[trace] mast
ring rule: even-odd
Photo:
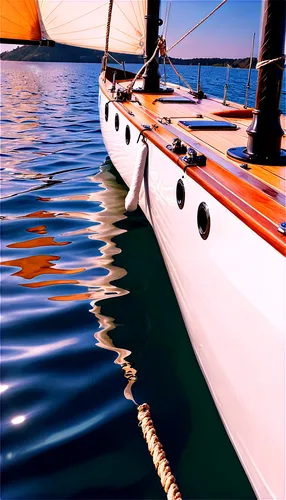
[[[247,128],[248,138],[247,148],[232,148],[228,150],[227,154],[231,157],[237,160],[261,164],[270,164],[277,165],[286,163],[286,151],[281,149],[281,142],[283,134],[283,130],[280,123],[280,116],[281,112],[279,108],[282,86],[284,59],[285,31],[286,12],[284,0],[263,0],[263,14],[261,40],[261,44],[259,58],[260,63],[270,61],[266,64],[259,66],[257,91],[256,96],[256,102],[251,125]]]
[[[147,14],[145,17],[146,40],[145,45],[145,51],[144,62],[146,63],[152,56],[156,47],[158,41],[159,27],[162,23],[161,19],[159,18],[160,4],[160,0],[147,0]],[[156,56],[151,63],[147,66],[143,75],[143,90],[146,92],[158,92],[160,89],[160,81],[159,64]]]

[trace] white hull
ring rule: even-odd
[[[286,499],[284,480],[285,458],[285,261],[283,256],[235,216],[186,174],[183,180],[186,192],[185,207],[180,211],[176,199],[176,185],[184,173],[166,156],[149,141],[149,165],[140,194],[140,206],[153,227],[188,331],[192,344],[216,405],[233,444],[258,497],[262,499]],[[108,123],[104,117],[105,96],[101,93],[100,100],[101,129],[106,147],[113,163],[126,183],[130,187],[136,156],[138,131],[110,102]],[[197,224],[197,209],[201,202],[206,202],[210,210],[211,226],[209,238],[205,241],[199,235]],[[125,140],[125,130],[127,123],[131,130],[131,142],[127,146]],[[115,112],[120,114],[120,127],[116,133],[114,125]]]

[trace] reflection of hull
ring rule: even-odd
[[[234,446],[259,498],[285,498],[283,477],[285,464],[284,444],[284,327],[283,300],[285,296],[283,271],[284,257],[229,211],[189,176],[183,178],[186,192],[184,210],[179,210],[176,200],[176,185],[183,174],[165,154],[149,141],[149,163],[140,195],[140,206],[153,227],[193,346],[217,407]],[[131,183],[136,155],[136,143],[139,133],[135,126],[113,104],[109,103],[109,120],[105,122],[104,107],[107,100],[102,92],[100,100],[101,127],[105,144],[112,161],[127,185]],[[211,216],[211,237],[204,241],[199,234],[197,224],[197,209],[201,202],[207,203]],[[128,146],[125,142],[125,130],[127,123],[131,130],[131,141]],[[119,113],[120,129],[116,132],[114,128],[115,113]],[[264,264],[271,261],[271,267]]]

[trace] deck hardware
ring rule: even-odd
[[[161,117],[163,118],[159,118],[158,121],[158,122],[162,124],[167,125],[172,123],[170,118],[166,117]]]
[[[105,106],[105,120],[107,123],[109,116],[109,103],[110,101],[106,103]]]
[[[131,110],[127,110],[128,114],[131,116],[135,116],[135,115]]]
[[[110,90],[111,93],[112,91],[112,93],[116,91],[116,82],[115,78],[117,73],[115,70],[113,73],[112,82],[112,86]]]
[[[281,234],[286,235],[286,222],[283,222],[279,225],[278,230]]]
[[[151,103],[154,104],[157,102],[162,103],[175,104],[197,104],[197,102],[187,97],[181,96],[170,96],[172,97],[167,97],[157,98]]]
[[[225,106],[229,106],[228,105],[226,101],[227,97],[227,92],[229,87],[228,83],[229,81],[230,69],[231,67],[228,63],[227,65],[226,76],[226,80],[224,88],[224,95],[222,104]]]
[[[153,129],[153,127],[149,125],[143,124],[142,123],[143,130],[140,131],[137,141],[137,143],[139,142],[141,135],[146,142],[146,137],[144,136],[144,132],[147,131],[152,131]]]
[[[185,189],[183,181],[180,178],[177,183],[176,192],[176,196],[178,207],[181,209],[183,209],[185,201]]]
[[[203,91],[201,85],[201,66],[199,62],[198,66],[197,81],[197,90],[195,91],[190,91],[190,94],[197,98],[199,100],[206,98],[208,98],[207,97]]]
[[[201,114],[196,114],[196,118],[203,118],[203,115]]]
[[[118,102],[122,102],[131,101],[131,96],[132,98],[131,92],[130,92],[126,89],[119,88],[121,89],[117,89],[116,96],[116,101]]]
[[[131,133],[129,125],[127,125],[125,131],[125,141],[127,145],[129,145],[131,138]]]
[[[198,208],[197,217],[197,223],[199,231],[200,236],[205,240],[208,238],[210,231],[210,227],[211,225],[209,208],[205,202],[201,202]]]
[[[117,112],[115,115],[115,130],[118,131],[119,129],[119,116]]]
[[[177,154],[185,154],[187,151],[187,147],[183,144],[179,138],[174,138],[171,144],[169,144],[165,147],[169,150]]]
[[[237,130],[238,126],[237,125],[230,122],[225,121],[209,120],[179,120],[178,125],[187,130]]]
[[[187,166],[202,166],[200,167],[206,166],[206,157],[202,154],[198,154],[196,150],[190,147],[187,150],[187,154],[184,156],[179,158],[185,162]]]
[[[247,163],[243,163],[239,165],[241,166],[240,167],[243,169],[248,171],[251,170],[251,166],[250,168]]]

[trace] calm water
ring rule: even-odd
[[[195,359],[153,232],[141,212],[126,216],[124,209],[125,188],[113,174],[101,137],[97,107],[99,65],[86,64],[20,63],[2,62],[2,193],[2,371],[1,375],[2,457],[2,500],[135,499],[164,499],[164,495],[136,421],[136,406],[123,395],[129,380],[123,375],[138,375],[132,389],[136,402],[149,402],[156,426],[185,499],[251,499],[254,495],[223,428]],[[225,68],[202,68],[203,90],[222,96]],[[243,101],[247,72],[233,69],[230,82],[229,99]],[[182,71],[194,85],[196,67],[183,67]],[[120,365],[126,358],[125,372]],[[240,85],[231,87],[232,79]]]

